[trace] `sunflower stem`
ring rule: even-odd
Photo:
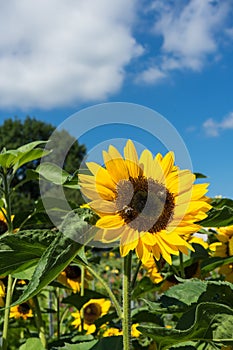
[[[10,306],[12,297],[13,289],[13,285],[14,283],[13,278],[9,273],[8,278],[7,290],[4,317],[3,331],[2,340],[2,350],[6,350],[8,346],[8,332],[9,324]],[[2,175],[3,183],[2,182],[4,196],[5,198],[5,207],[6,213],[4,214],[7,222],[8,232],[10,235],[13,231],[13,227],[11,213],[10,187],[10,183],[11,181],[9,177],[6,169],[3,169]]]
[[[132,252],[131,250],[125,258],[124,256],[123,265],[123,318],[122,322],[123,334],[123,349],[126,350],[130,350],[131,348],[131,295],[131,266],[132,256]]]
[[[81,266],[81,277],[80,296],[83,297],[85,292],[84,288],[85,286],[84,287],[85,279],[85,270],[84,266]],[[83,331],[84,327],[84,310],[82,307],[80,311],[81,325],[81,331]]]
[[[181,278],[185,279],[185,273],[184,266],[183,257],[183,253],[181,252],[179,252],[180,266],[180,274]]]
[[[91,275],[94,277],[101,283],[107,292],[114,305],[119,318],[121,319],[122,317],[122,312],[121,307],[114,294],[111,289],[102,277],[97,273],[89,266],[88,265],[84,267],[91,273]]]
[[[60,287],[56,288],[56,296],[57,312],[57,338],[59,341],[60,337],[60,292],[59,288]]]
[[[135,286],[137,278],[137,276],[142,264],[141,260],[140,260],[137,266],[134,274],[133,277],[131,285],[131,289],[132,291]]]
[[[41,342],[45,349],[46,347],[47,349],[47,342],[46,337],[45,330],[44,326],[41,312],[39,303],[37,295],[33,297],[34,308],[34,312],[36,324]]]

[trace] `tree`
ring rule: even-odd
[[[0,152],[4,147],[7,149],[14,149],[32,141],[43,140],[48,140],[55,129],[54,125],[27,116],[23,121],[17,118],[13,119],[9,118],[0,126]],[[40,191],[38,182],[31,181],[23,184],[14,193],[12,200],[12,209],[13,213],[22,215],[23,212],[30,212],[34,206],[34,202],[40,198]],[[66,144],[73,144],[66,157],[63,168],[71,174],[77,170],[86,152],[86,149],[84,145],[80,145],[77,140],[70,135],[64,130],[56,132],[56,136],[60,140],[59,145],[61,153],[64,146],[65,149]],[[37,160],[22,166],[17,173],[14,179],[14,186],[17,186],[19,182],[26,178],[26,169],[35,169],[39,164],[40,160]],[[66,193],[72,200],[77,202],[77,206],[81,202],[80,193],[72,193],[68,189]],[[58,146],[51,144],[51,148]]]

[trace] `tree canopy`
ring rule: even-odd
[[[56,128],[52,124],[40,121],[33,117],[28,116],[23,120],[16,117],[13,120],[12,118],[6,119],[2,125],[0,125],[0,152],[4,147],[7,149],[15,149],[26,143],[39,140],[48,140]],[[15,215],[28,212],[34,207],[34,201],[39,199],[40,193],[38,182],[30,182],[22,183],[26,176],[26,171],[28,168],[35,169],[41,160],[37,160],[22,166],[17,173],[14,182],[14,186],[18,185],[19,182],[22,182],[15,192],[12,199],[12,210]],[[66,145],[72,144],[66,157],[63,166],[66,171],[72,174],[78,169],[82,160],[86,152],[86,149],[84,145],[80,145],[77,140],[70,135],[64,130],[56,131],[56,136],[60,141],[56,144],[51,144],[51,148],[56,147],[56,155],[63,151],[66,147]],[[80,194],[69,193],[67,189],[67,195],[72,197],[72,200],[79,202],[80,200]]]

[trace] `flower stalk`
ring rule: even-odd
[[[12,297],[13,289],[13,285],[14,283],[13,278],[9,273],[8,278],[7,290],[5,306],[4,319],[3,329],[2,344],[2,350],[7,350],[8,344],[8,332],[9,324],[10,306]],[[13,228],[11,212],[10,190],[10,184],[11,180],[6,169],[3,169],[2,173],[2,177],[3,183],[2,181],[3,189],[3,195],[5,200],[6,218],[7,222],[8,232],[10,235],[13,231]]]
[[[109,296],[112,301],[112,302],[115,307],[117,314],[120,319],[122,318],[122,312],[121,307],[114,294],[111,289],[105,281],[99,274],[95,272],[96,271],[89,266],[87,264],[85,267],[91,274],[94,277],[101,283],[107,292]]]
[[[39,337],[44,348],[47,348],[47,342],[46,338],[44,325],[43,322],[42,316],[39,303],[37,296],[34,296],[33,299],[34,309],[34,313],[36,322],[37,330],[38,328]]]
[[[131,250],[125,258],[124,256],[123,265],[123,317],[122,321],[123,335],[123,349],[126,350],[131,350],[132,343],[131,340],[131,268],[132,256],[132,252]]]

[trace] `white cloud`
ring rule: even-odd
[[[170,71],[188,69],[194,71],[199,71],[203,69],[210,55],[214,58],[219,56],[218,50],[220,46],[219,35],[226,35],[227,25],[226,19],[229,14],[229,10],[232,5],[228,0],[218,0],[214,1],[208,0],[187,0],[189,1],[175,0],[168,1],[160,0],[155,0],[148,10],[154,15],[154,27],[152,32],[156,37],[155,45],[158,45],[158,37],[162,38],[162,43],[157,52],[156,69],[162,71],[166,76]],[[160,59],[159,65],[158,58]]]
[[[219,122],[217,122],[211,118],[207,119],[203,124],[204,132],[205,130],[206,135],[211,137],[215,137],[219,136],[220,132],[224,131],[225,130],[233,130],[233,112],[223,118],[223,120]]]
[[[139,74],[136,80],[137,82],[141,82],[149,84],[152,84],[157,83],[166,78],[166,74],[162,71],[159,69],[155,67],[151,67],[147,69]]]
[[[135,10],[135,0],[82,0],[42,0],[38,1],[22,0],[14,0],[4,1],[0,0],[1,4],[0,21],[0,107],[23,108],[37,107],[42,108],[51,108],[78,102],[104,99],[110,94],[119,90],[124,80],[126,65],[130,63],[131,59],[141,54],[143,50],[141,46],[137,44],[131,33]]]

